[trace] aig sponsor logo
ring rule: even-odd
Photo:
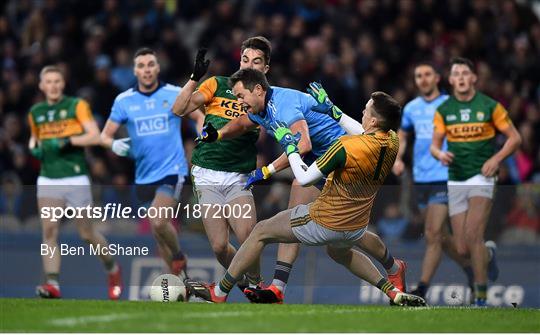
[[[145,136],[163,133],[167,132],[169,127],[168,124],[168,118],[167,114],[160,114],[146,117],[139,117],[134,119],[136,128],[136,132],[138,136]]]

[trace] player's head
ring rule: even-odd
[[[233,94],[237,97],[238,101],[242,104],[246,111],[250,113],[258,113],[264,109],[265,99],[266,93],[270,87],[266,78],[263,72],[250,68],[240,69],[229,78],[229,84],[232,89]]]
[[[417,88],[422,96],[429,96],[438,90],[438,84],[440,80],[440,76],[436,69],[433,65],[428,62],[421,62],[416,65],[414,69],[414,76],[415,84]]]
[[[362,125],[366,132],[371,132],[375,130],[379,130],[386,131],[399,129],[401,118],[401,106],[395,99],[386,93],[379,91],[371,93],[370,99],[367,103],[363,112]]]
[[[270,60],[271,54],[271,44],[269,40],[264,37],[260,36],[256,36],[248,39],[243,42],[241,48],[241,52],[240,69],[251,68],[266,73],[269,69]]]
[[[65,86],[65,82],[63,74],[59,67],[54,65],[45,66],[41,71],[40,74],[39,88],[44,94],[47,100],[53,101],[57,101],[61,99]]]
[[[139,85],[143,86],[144,88],[149,89],[153,87],[158,81],[158,76],[160,72],[160,68],[155,51],[149,48],[145,47],[136,51],[134,55],[134,74],[137,79]]]
[[[474,70],[474,66],[472,61],[466,58],[460,57],[454,57],[450,62],[450,69],[449,82],[453,89],[455,94],[469,94],[474,90],[474,86],[477,80],[477,77]]]

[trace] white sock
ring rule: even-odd
[[[282,293],[284,293],[287,285],[286,283],[278,279],[273,279],[272,284],[273,285],[277,287]]]
[[[45,282],[48,284],[53,286],[58,289],[59,289],[59,282],[57,280],[51,279],[49,279]]]
[[[229,294],[224,292],[220,289],[219,285],[216,285],[214,288],[214,294],[218,297],[224,297],[228,295]]]

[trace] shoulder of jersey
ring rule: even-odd
[[[133,88],[129,88],[129,89],[121,93],[116,97],[115,102],[119,102],[124,99],[128,97],[132,96],[136,94],[136,92]]]
[[[176,86],[168,83],[162,87],[163,90],[168,91],[179,92],[182,88],[180,86]]]

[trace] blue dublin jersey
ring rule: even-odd
[[[443,165],[430,154],[430,146],[432,142],[433,126],[433,121],[435,112],[439,105],[448,99],[448,95],[442,94],[432,101],[427,101],[421,97],[418,97],[406,104],[403,110],[401,128],[405,131],[415,133],[415,141],[413,151],[413,177],[415,182],[420,183],[440,182],[448,180],[448,168]],[[446,150],[447,144],[445,139],[442,150]]]
[[[338,138],[345,135],[345,131],[332,118],[327,115],[312,111],[311,108],[317,105],[316,100],[308,94],[292,89],[277,87],[271,87],[266,94],[265,108],[262,112],[255,114],[248,114],[249,119],[253,122],[263,126],[273,137],[274,135],[271,129],[271,124],[276,121],[285,122],[289,127],[298,120],[306,120],[312,145],[312,154],[316,156],[321,156],[333,143]]]
[[[155,91],[147,93],[140,92],[137,87],[131,88],[118,95],[114,102],[109,119],[117,123],[126,125],[131,141],[130,157],[134,158],[136,170],[135,179],[136,184],[150,184],[170,175],[186,176],[188,172],[188,165],[185,157],[183,144],[181,136],[181,118],[173,114],[172,109],[173,104],[181,88],[173,85],[161,83]]]

